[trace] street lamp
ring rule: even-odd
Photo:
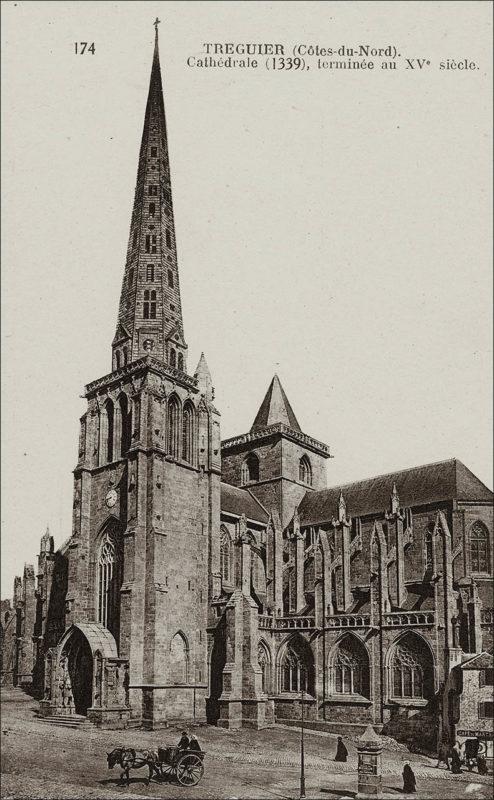
[[[305,774],[304,751],[304,703],[305,681],[306,674],[304,669],[300,669],[301,693],[301,729],[300,752],[300,799],[302,800],[306,797],[305,792]]]

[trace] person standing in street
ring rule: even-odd
[[[339,736],[337,742],[337,749],[335,757],[335,762],[347,762],[348,751],[345,745],[341,736]]]
[[[451,772],[454,774],[461,774],[461,747],[458,740],[453,747],[451,753]]]
[[[409,761],[405,761],[402,774],[403,776],[403,792],[408,794],[409,793],[416,793],[416,779],[413,770],[410,765]]]

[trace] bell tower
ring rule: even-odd
[[[214,390],[206,360],[202,355],[194,375],[187,374],[187,346],[184,340],[170,178],[170,169],[156,25],[155,44],[139,159],[137,181],[115,338],[112,343],[112,372],[86,385],[87,410],[81,419],[78,462],[74,471],[73,529],[68,549],[68,584],[65,608],[66,628],[89,624],[107,644],[120,670],[125,663],[128,706],[133,717],[149,728],[174,720],[204,719],[208,669],[206,633],[213,531],[220,517],[221,461],[219,415],[213,403]],[[95,666],[92,683],[97,707],[88,710],[102,725],[113,711],[100,705],[107,688],[98,688],[105,673]]]

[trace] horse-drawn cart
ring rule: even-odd
[[[188,786],[196,786],[204,775],[204,768],[203,761],[205,753],[197,750],[184,750],[177,747],[158,748],[158,760],[155,766],[161,778],[171,778],[175,777],[181,785]]]
[[[145,749],[139,750],[129,747],[117,747],[107,754],[107,760],[108,768],[111,769],[118,764],[122,770],[120,781],[130,783],[130,770],[143,768],[147,766],[149,771],[147,782],[149,784],[154,774],[159,780],[164,779],[170,780],[175,778],[182,786],[194,786],[202,779],[204,772],[203,763],[205,752],[198,750],[170,747],[160,748],[156,751]]]

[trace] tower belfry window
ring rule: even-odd
[[[250,453],[245,459],[242,464],[241,471],[241,484],[244,485],[250,482],[257,481],[259,480],[259,460],[255,453]]]
[[[154,282],[154,265],[152,264],[147,264],[146,278],[148,282]]]
[[[312,470],[310,460],[305,454],[300,460],[299,465],[299,479],[300,481],[309,485],[312,485]]]
[[[170,288],[173,288],[174,286],[173,272],[169,268],[168,273],[168,284]]]
[[[151,157],[157,157],[157,147],[151,147]]]
[[[149,214],[150,216],[154,216],[155,212],[155,203],[153,202],[149,204]]]
[[[145,290],[144,292],[143,315],[144,319],[156,319],[156,291]]]
[[[157,251],[157,239],[156,235],[147,234],[145,240],[145,249],[147,253],[155,254]]]
[[[149,196],[157,196],[158,194],[158,189],[157,185],[150,185],[148,190]]]
[[[172,241],[170,231],[167,227],[165,235],[166,239],[166,244],[167,248],[171,248],[172,246]]]

